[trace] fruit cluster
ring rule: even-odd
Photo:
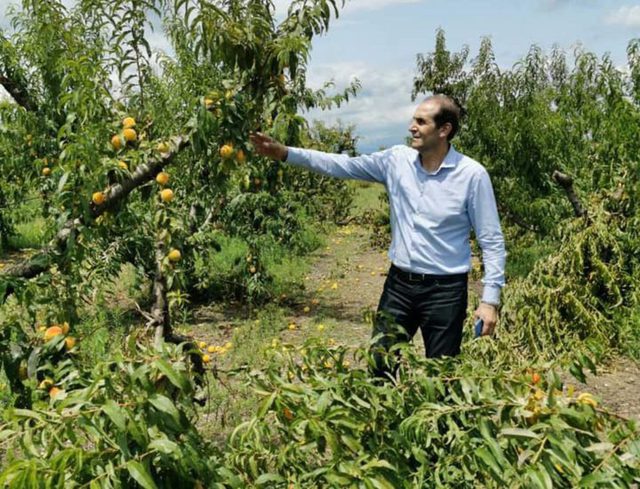
[[[77,342],[75,337],[69,335],[70,329],[68,322],[47,326],[40,326],[37,331],[42,335],[42,339],[45,344],[50,344],[60,337],[64,337],[64,350],[71,353],[76,346]],[[39,389],[47,391],[51,399],[58,399],[64,395],[65,391],[61,387],[57,386],[53,379],[46,377],[37,385]],[[27,378],[27,371],[26,367],[21,367],[20,376],[23,380]]]
[[[233,346],[232,342],[228,342],[223,345],[208,345],[203,341],[198,342],[198,346],[201,351],[203,363],[207,364],[211,362],[211,354],[215,354],[222,355],[226,354]]]
[[[123,130],[118,134],[114,135],[111,139],[111,143],[114,149],[118,151],[122,148],[127,144],[132,144],[136,142],[138,138],[137,132],[134,128],[136,125],[136,120],[132,117],[126,117],[122,122]]]

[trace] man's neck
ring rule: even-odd
[[[450,149],[450,145],[448,142],[447,144],[436,148],[432,150],[428,150],[420,153],[420,160],[423,168],[428,172],[432,173],[438,170],[445,158]]]

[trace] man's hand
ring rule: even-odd
[[[487,335],[492,335],[494,331],[495,327],[497,323],[497,309],[494,305],[485,303],[481,303],[477,309],[474,314],[474,321],[479,318],[483,320],[482,336]]]
[[[287,147],[275,140],[261,133],[257,132],[258,133],[251,133],[249,138],[255,149],[258,154],[280,161],[285,161],[288,153]]]

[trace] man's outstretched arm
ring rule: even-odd
[[[378,152],[368,155],[353,157],[343,154],[335,154],[312,150],[288,147],[261,133],[251,133],[250,138],[258,154],[277,160],[284,161],[291,164],[309,169],[313,171],[338,178],[364,180],[374,182],[385,183],[390,160],[394,158],[394,149]]]

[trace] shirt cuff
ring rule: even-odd
[[[482,302],[498,306],[500,302],[501,287],[496,285],[485,285],[483,291]]]

